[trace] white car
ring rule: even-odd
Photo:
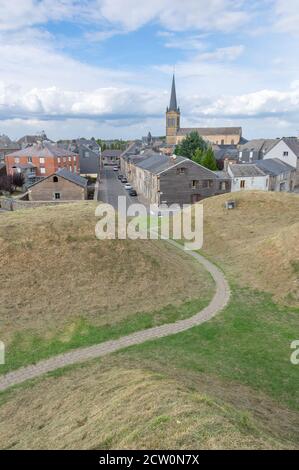
[[[124,187],[126,190],[131,190],[132,188],[131,184],[127,183],[126,183]]]
[[[116,166],[114,166],[113,169],[114,171],[118,171],[118,167]]]

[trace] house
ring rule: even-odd
[[[2,162],[5,160],[5,156],[20,149],[22,147],[16,142],[12,142],[9,137],[5,135],[1,135],[0,138],[0,162]]]
[[[240,162],[245,163],[250,163],[254,161],[263,159],[265,154],[277,143],[277,139],[253,139],[244,144],[239,146],[239,153],[238,158]]]
[[[207,197],[227,192],[226,186],[224,187],[220,178],[216,176],[214,172],[207,169],[187,158],[173,155],[171,157],[156,153],[155,154],[131,157],[131,163],[130,172],[126,176],[138,193],[142,194],[149,203],[162,204],[186,204],[195,203]]]
[[[296,184],[296,169],[290,165],[278,159],[272,158],[274,159],[269,159],[257,161],[255,165],[267,174],[269,178],[268,189],[269,191],[286,192],[293,192]]]
[[[101,165],[101,154],[100,147],[95,143],[88,141],[80,140],[77,141],[77,146],[75,151],[79,154],[80,164],[80,173],[82,176],[89,177],[97,178],[99,174],[100,169]]]
[[[295,186],[296,172],[294,168],[278,159],[269,159],[267,160],[260,160],[254,163],[244,164],[237,164],[229,165],[227,171],[232,180],[231,187],[232,192],[244,190],[282,191],[293,191]]]
[[[43,130],[40,134],[34,135],[26,135],[19,139],[17,142],[21,147],[22,148],[26,148],[35,144],[42,143],[40,142],[46,141],[52,143],[53,143],[47,136]]]
[[[206,128],[201,128],[197,127],[193,128],[181,128],[181,112],[178,106],[176,92],[175,77],[173,76],[172,82],[170,102],[166,110],[166,143],[170,146],[177,145],[193,131],[197,132],[199,135],[212,144],[221,145],[239,145],[242,141],[242,127],[228,127]]]
[[[119,165],[120,157],[123,152],[122,150],[108,149],[107,149],[102,152],[102,161],[104,165]]]
[[[296,181],[295,186],[299,186],[299,139],[295,137],[291,137],[287,138],[283,138],[277,141],[273,147],[264,155],[264,159],[270,159],[277,158],[286,163],[290,165],[296,169]]]
[[[48,142],[44,142],[39,144],[35,144],[29,147],[7,155],[5,158],[8,176],[16,172],[23,173],[27,181],[25,182],[27,185],[41,178],[46,177],[54,173],[60,168],[64,168],[74,173],[79,173],[80,167],[79,155],[74,152],[71,152],[58,147]]]
[[[65,169],[61,169],[31,185],[28,191],[30,201],[64,201],[83,200],[87,199],[87,187],[88,181],[79,175]]]

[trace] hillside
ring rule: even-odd
[[[27,356],[28,362],[37,360],[39,352],[45,356],[72,347],[99,342],[112,336],[123,336],[127,331],[134,331],[158,324],[173,321],[177,318],[190,315],[208,303],[214,290],[213,282],[200,265],[165,242],[145,240],[134,241],[126,240],[97,240],[94,233],[96,220],[94,213],[96,205],[91,202],[52,207],[45,207],[0,215],[0,256],[3,268],[0,273],[1,293],[0,313],[1,317],[1,339],[6,343],[8,363],[13,367],[22,365]]]
[[[243,286],[249,286],[273,294],[275,299],[283,303],[299,306],[299,195],[283,193],[267,193],[259,192],[244,192],[211,198],[204,201],[204,242],[203,251],[224,267],[226,273]],[[232,199],[237,202],[237,209],[228,211],[224,207],[225,201]]]
[[[290,363],[290,345],[299,329],[298,288],[298,196],[285,194],[244,193],[233,195],[238,204],[236,210],[226,212],[224,203],[232,194],[204,200],[205,220],[204,252],[223,269],[231,284],[232,294],[230,304],[211,321],[182,333],[139,345],[105,358],[63,370],[0,394],[1,446],[5,448],[153,448],[214,449],[245,448],[258,449],[299,448],[299,425],[298,368]],[[93,219],[91,206],[76,207],[76,218],[66,207],[53,225],[57,214],[50,210],[39,214],[35,223],[41,228],[50,226],[51,240],[63,259],[50,256],[52,269],[58,264],[83,262],[88,256],[88,246],[94,254],[94,240],[89,231],[89,221]],[[159,247],[158,262],[151,263],[161,285],[162,299],[168,292],[169,276],[162,276],[164,261],[176,275],[176,300],[184,283],[181,274],[192,273],[191,278],[205,301],[213,289],[208,278],[191,263],[191,272],[184,255],[154,243],[155,248]],[[7,226],[13,224],[14,241],[5,233],[2,243],[12,247],[9,252],[19,267],[22,247],[13,256],[14,246],[18,239],[26,240],[24,226],[32,229],[25,212],[8,215]],[[118,242],[113,243],[105,259],[112,255],[114,264],[111,273],[120,266],[119,246],[124,258],[135,256],[129,242]],[[51,307],[45,325],[38,326],[37,331],[50,337],[59,328],[63,333],[59,337],[68,342],[67,331],[55,316],[58,326],[51,324]],[[130,299],[122,292],[122,303],[118,299],[117,317],[128,323]],[[160,322],[167,321],[181,306],[165,307],[159,313],[148,313]],[[135,262],[145,264],[153,242],[143,242]],[[137,294],[140,303],[151,287],[153,280],[149,275],[145,289]],[[71,249],[72,243],[78,243],[84,253],[75,258]],[[114,327],[111,314],[111,324],[97,324],[110,335]],[[191,293],[191,307],[177,315],[191,315],[192,308],[199,307],[198,303],[193,304]],[[88,330],[86,325],[76,333],[81,339]],[[48,249],[36,234],[36,245]],[[149,324],[137,322],[132,326],[136,329]],[[96,320],[86,310],[87,320],[91,322]],[[124,282],[131,282],[124,267]],[[56,343],[52,344],[49,351],[56,352]],[[77,239],[65,239],[66,234]],[[25,324],[18,326],[27,331]],[[70,233],[69,226],[77,231]],[[45,269],[42,275],[49,276]]]
[[[260,419],[256,419],[248,412],[236,410],[233,406],[225,404],[199,388],[195,382],[191,386],[184,376],[174,378],[142,368],[142,364],[128,364],[125,357],[117,361],[107,358],[99,364],[91,364],[39,381],[35,386],[22,390],[11,391],[2,407],[0,395],[0,419],[2,424],[0,432],[0,448],[5,449],[77,449],[155,449],[159,448],[166,449],[233,449],[244,448],[257,449],[262,448],[266,449],[291,448],[295,446],[294,441],[277,435],[278,422],[276,417],[267,416],[270,421],[268,426]],[[289,412],[289,422],[285,423],[289,432],[295,433],[293,417]]]

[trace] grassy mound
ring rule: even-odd
[[[212,279],[196,262],[166,243],[161,241],[97,240],[94,233],[96,220],[94,213],[95,203],[78,203],[56,207],[46,207],[0,215],[0,255],[3,268],[0,273],[1,293],[0,313],[1,317],[1,338],[9,349],[9,344],[18,343],[20,348],[32,347],[32,336],[37,343],[36,335],[46,341],[58,340],[67,343],[79,335],[88,336],[90,327],[106,328],[104,336],[107,340],[107,328],[117,325],[121,336],[127,321],[137,324],[128,330],[141,328],[173,319],[172,313],[192,301],[200,299],[204,306],[210,300],[214,288]],[[191,313],[186,308],[185,315]]]
[[[211,198],[204,201],[204,245],[203,250],[224,267],[225,272],[244,286],[249,286],[273,294],[277,301],[299,307],[299,195],[282,193],[266,193],[258,191],[256,192],[243,192]],[[224,207],[225,201],[232,199],[237,202],[237,209],[228,211]]]
[[[0,418],[2,424],[0,434],[0,447],[8,449],[104,449],[115,448],[126,449],[173,448],[194,449],[249,448],[254,449],[291,448],[295,446],[291,436],[285,439],[276,434],[277,426],[273,428],[273,417],[268,425],[244,411],[238,411],[233,407],[208,395],[202,386],[194,382],[192,386],[180,378],[169,378],[162,374],[143,369],[140,364],[125,364],[125,359],[112,364],[109,359],[99,364],[91,364],[65,371],[63,375],[50,377],[37,383],[27,390],[12,391],[1,399]],[[289,421],[289,431],[293,427]]]

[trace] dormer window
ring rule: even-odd
[[[56,176],[53,177],[53,182],[56,183],[58,182],[58,177]]]

